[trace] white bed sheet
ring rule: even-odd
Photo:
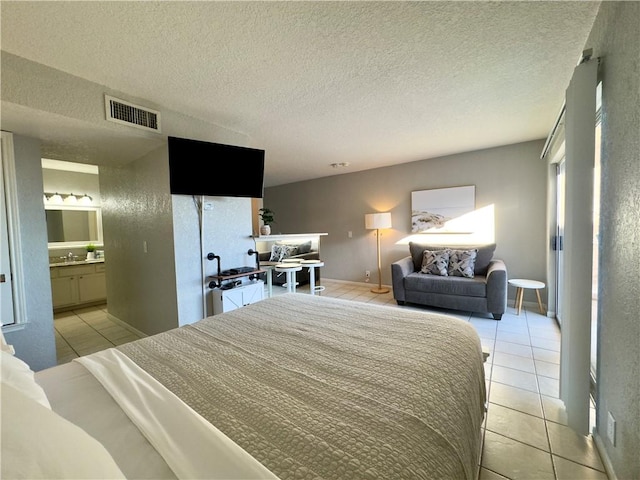
[[[179,479],[189,479],[230,480],[235,479],[277,479],[277,477],[240,447],[122,353],[114,348],[75,359],[92,373],[161,455]]]
[[[71,362],[36,372],[35,379],[43,388],[50,402],[52,410],[84,430],[105,447],[125,476],[130,479],[149,480],[175,480],[176,476],[152,445],[146,439],[104,388],[87,369],[77,362]]]

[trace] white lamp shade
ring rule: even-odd
[[[365,214],[365,225],[366,229],[385,229],[392,228],[391,215],[388,211],[384,213]]]

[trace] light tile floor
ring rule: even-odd
[[[476,328],[485,351],[490,354],[485,366],[488,395],[488,410],[484,425],[484,442],[479,480],[529,479],[534,480],[608,480],[592,437],[578,435],[566,425],[566,414],[558,397],[559,371],[560,332],[555,321],[527,308],[518,315],[511,306],[500,321],[495,321],[489,315],[437,309],[470,323]],[[55,315],[56,340],[58,352],[58,363],[65,363],[73,358],[138,339],[135,334],[108,319],[105,305]],[[320,283],[326,288],[320,295],[378,304],[396,305],[391,293],[375,294],[370,292],[371,285],[323,279]],[[405,306],[399,307],[427,312],[434,309]],[[273,294],[286,293],[285,288],[273,286]],[[308,285],[297,288],[299,293],[309,293]],[[592,422],[596,412],[592,407]]]
[[[79,356],[87,355],[108,348],[126,343],[140,338],[138,335],[114,322],[107,317],[107,304],[64,312],[56,313],[54,317],[54,322],[57,356],[57,364],[63,364]]]

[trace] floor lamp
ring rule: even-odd
[[[392,225],[391,220],[391,215],[388,211],[384,213],[365,214],[365,225],[366,229],[376,229],[377,245],[378,277],[378,287],[370,289],[372,293],[387,293],[391,290],[387,288],[383,288],[381,282],[381,266],[380,243],[380,230],[391,228]]]

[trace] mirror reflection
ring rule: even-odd
[[[70,242],[78,244],[93,243],[102,243],[102,238],[101,217],[97,208],[85,209],[47,208],[46,211],[46,218],[48,238],[48,242],[57,244]]]

